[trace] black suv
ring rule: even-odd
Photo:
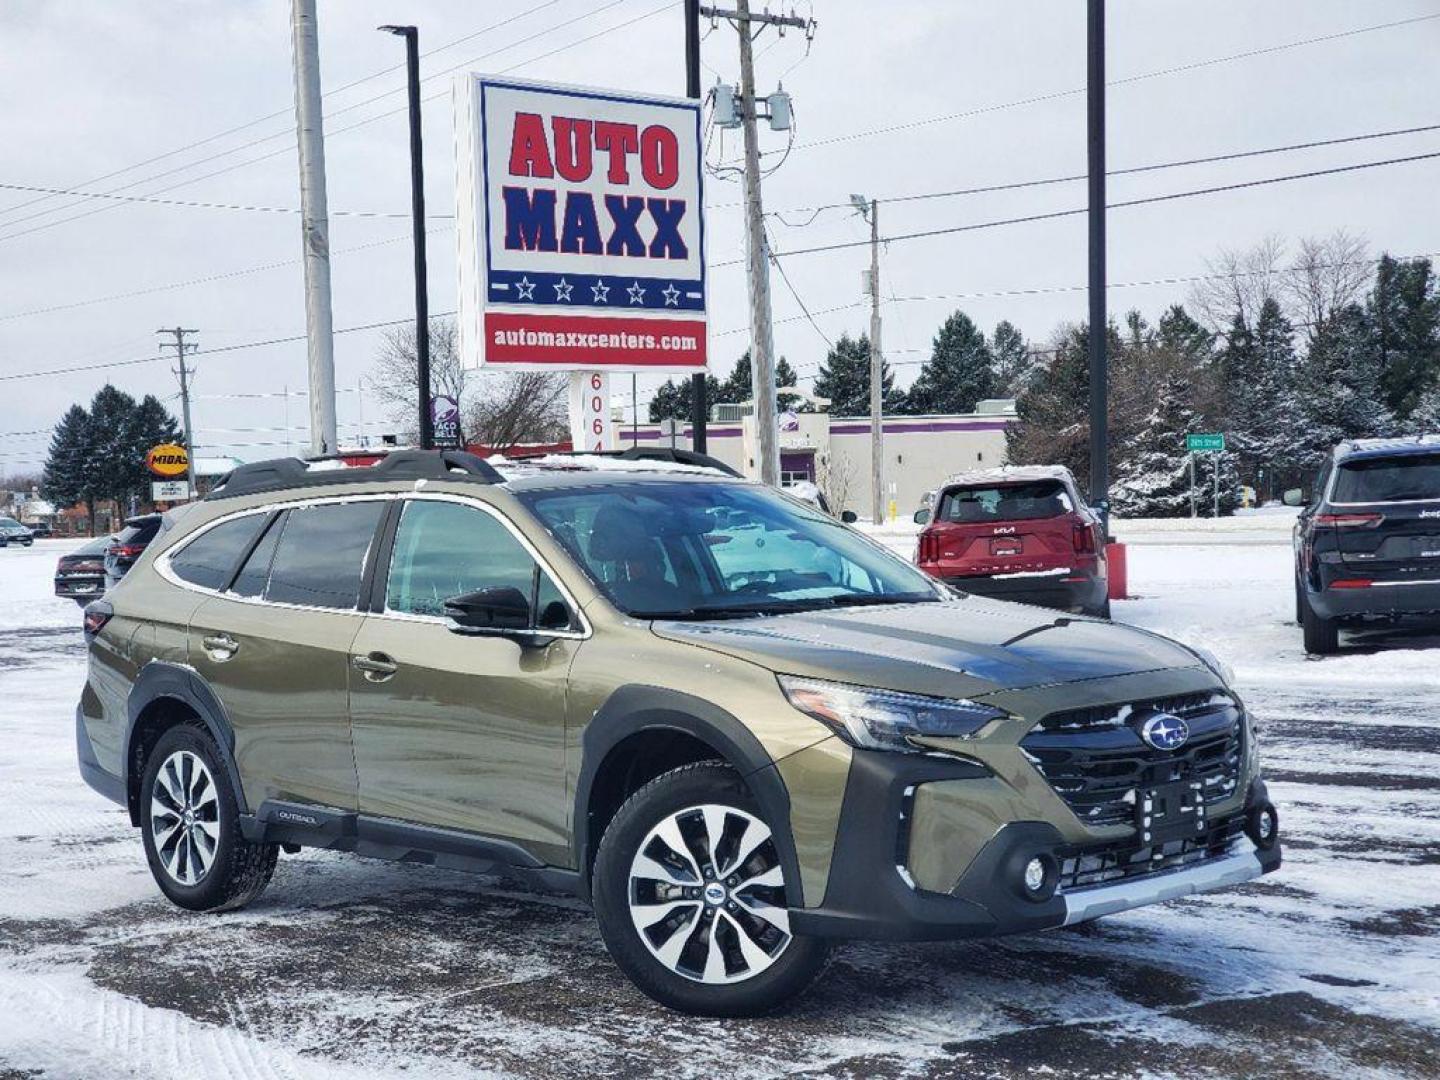
[[[106,588],[113,588],[132,566],[159,532],[162,522],[162,515],[153,513],[127,519],[122,530],[113,538],[104,553],[104,571]]]
[[[1297,617],[1308,653],[1327,654],[1337,650],[1339,625],[1374,618],[1394,619],[1411,615],[1440,614],[1440,436],[1430,435],[1402,439],[1348,441],[1337,446],[1318,476],[1313,493],[1287,492],[1285,501],[1293,506],[1305,503],[1294,530]]]

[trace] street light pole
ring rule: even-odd
[[[422,138],[419,78],[418,30],[415,26],[385,25],[377,29],[405,37],[409,110],[409,120],[416,325],[416,347],[419,424],[419,441],[421,449],[432,449],[434,444],[431,399],[430,344],[428,322],[428,295]]]
[[[1089,351],[1090,397],[1090,503],[1100,513],[1107,535],[1109,523],[1108,485],[1108,404],[1106,224],[1105,69],[1105,0],[1088,0],[1087,23],[1088,169],[1089,179]]]

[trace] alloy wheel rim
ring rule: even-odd
[[[167,875],[180,885],[193,886],[205,877],[214,861],[219,842],[219,806],[214,779],[206,764],[194,752],[179,750],[167,757],[158,771],[151,793],[151,833],[155,850]]]
[[[670,814],[648,832],[632,860],[628,885],[629,913],[639,937],[651,954],[671,972],[693,981],[711,984],[737,983],[756,977],[776,962],[791,942],[783,872],[770,828],[757,817],[732,806],[705,803]]]

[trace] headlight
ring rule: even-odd
[[[781,675],[777,679],[791,705],[826,724],[855,745],[873,749],[906,751],[917,749],[907,741],[911,736],[962,737],[972,735],[994,720],[1006,718],[1008,714],[993,707],[963,699],[939,698]]]
[[[1211,671],[1219,677],[1226,686],[1234,685],[1234,672],[1230,665],[1221,659],[1208,649],[1202,646],[1189,646],[1190,651],[1196,655]]]

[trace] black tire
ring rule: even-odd
[[[737,772],[727,764],[711,761],[687,765],[663,774],[630,796],[607,827],[597,852],[592,881],[592,898],[603,941],[615,962],[641,991],[663,1005],[693,1015],[717,1017],[752,1017],[772,1012],[796,1000],[824,970],[830,943],[820,938],[793,936],[767,968],[739,982],[705,983],[672,971],[653,954],[642,939],[630,913],[631,865],[647,835],[668,817],[699,805],[714,804],[736,809],[771,827]]]
[[[141,830],[148,864],[161,891],[176,905],[194,911],[225,911],[243,907],[259,896],[271,879],[278,857],[277,845],[248,842],[240,833],[238,823],[238,800],[222,759],[212,739],[203,729],[186,724],[173,727],[162,736],[150,754],[141,783]],[[172,755],[186,751],[201,760],[213,781],[215,795],[213,821],[217,835],[209,868],[192,884],[183,883],[167,869],[156,846],[152,798],[161,769]]]
[[[1111,600],[1108,597],[1101,605],[1087,610],[1083,613],[1089,616],[1108,620],[1112,618]]]
[[[1294,583],[1295,591],[1295,621],[1296,625],[1302,625],[1304,616],[1303,587],[1298,576],[1297,576]]]
[[[1335,619],[1322,617],[1314,611],[1306,595],[1302,592],[1299,597],[1303,643],[1306,652],[1315,655],[1329,655],[1337,652],[1339,645],[1338,624]]]

